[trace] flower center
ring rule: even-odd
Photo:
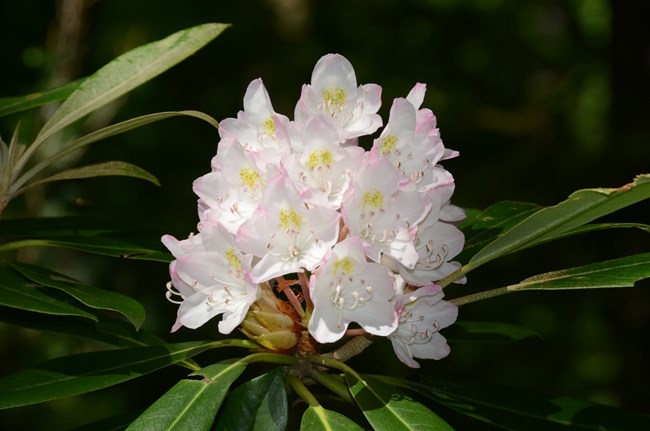
[[[379,147],[380,149],[381,154],[385,156],[395,149],[398,139],[395,135],[387,135],[387,136],[383,138],[381,143]]]
[[[364,192],[362,199],[362,206],[365,207],[370,206],[375,208],[379,208],[383,207],[384,201],[384,197],[382,193],[376,189],[372,189],[374,190]]]
[[[302,216],[292,209],[282,210],[279,215],[279,225],[281,228],[286,230],[292,228],[300,229],[303,223],[303,219]]]
[[[262,179],[260,175],[257,171],[250,167],[246,167],[241,169],[239,173],[240,179],[243,185],[250,189],[252,189],[259,185],[262,185]]]
[[[269,136],[274,136],[274,135],[276,131],[276,127],[272,117],[267,117],[264,121],[261,126],[261,129],[263,133]]]

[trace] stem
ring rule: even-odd
[[[341,382],[336,376],[323,372],[313,372],[310,376],[313,380],[319,383],[341,398],[350,403],[353,404],[353,400],[349,391],[346,385]]]
[[[440,286],[444,288],[445,287],[455,281],[461,278],[474,268],[469,264],[460,268],[452,273],[446,277],[436,282]]]
[[[342,362],[332,358],[321,355],[309,355],[304,357],[308,361],[325,367],[337,369],[346,373],[352,374],[354,376],[360,379],[359,374],[346,364]]]
[[[361,353],[368,347],[372,344],[372,341],[369,334],[357,336],[342,346],[330,353],[322,355],[324,357],[330,357],[336,360],[344,362],[357,355]]]
[[[287,376],[287,381],[299,397],[305,401],[309,406],[314,407],[318,407],[321,405],[318,401],[302,382],[300,379],[292,375]]]
[[[294,365],[298,364],[298,360],[294,357],[283,354],[264,352],[259,353],[255,353],[248,356],[243,360],[248,364],[259,362],[263,362],[270,363],[286,365]]]
[[[516,291],[506,286],[499,288],[468,295],[450,300],[450,301],[458,306],[460,306],[474,302],[498,296]]]
[[[345,331],[344,336],[360,336],[368,334],[364,329],[358,328],[356,329],[350,329]]]

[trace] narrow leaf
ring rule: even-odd
[[[434,401],[477,419],[510,430],[605,430],[633,431],[650,429],[650,416],[603,405],[566,397],[547,397],[535,395],[509,388],[481,384],[455,381],[448,379],[433,379],[424,377],[421,383],[410,383],[411,388]]]
[[[124,176],[142,179],[146,180],[160,187],[160,184],[156,177],[144,170],[136,166],[129,163],[118,161],[111,161],[97,164],[70,169],[59,172],[49,177],[39,180],[33,182],[20,189],[13,192],[13,196],[17,196],[27,190],[36,186],[55,181],[92,178],[103,176]]]
[[[0,321],[17,326],[43,331],[53,332],[81,337],[109,344],[118,347],[138,347],[165,344],[163,339],[142,329],[137,331],[127,322],[103,316],[97,316],[97,322],[83,318],[64,316],[54,316],[7,308],[0,313]]]
[[[309,406],[303,415],[300,428],[301,431],[361,431],[364,429],[345,416],[337,412],[325,409],[320,406]]]
[[[42,128],[33,145],[37,144],[76,120],[123,95],[182,61],[200,49],[220,34],[229,25],[223,24],[209,23],[176,32],[164,39],[134,49],[120,56],[103,67],[87,79],[66,101],[55,113]]]
[[[86,78],[83,78],[72,82],[46,91],[34,93],[24,96],[0,98],[0,117],[19,112],[65,99],[77,89],[83,82]]]
[[[0,409],[29,405],[51,400],[78,395],[109,387],[141,376],[189,358],[211,348],[232,345],[231,339],[218,342],[197,342],[170,344],[78,354],[54,359],[0,379]]]
[[[182,380],[173,387],[153,404],[126,429],[133,431],[140,430],[146,431],[151,430],[163,431],[180,430],[210,430],[218,410],[230,386],[244,370],[247,364],[242,359],[214,364],[191,374],[189,379]]]
[[[638,281],[650,277],[650,253],[643,253],[622,258],[596,263],[574,268],[545,273],[528,278],[517,284],[506,287],[508,291],[531,290],[550,290],[600,288],[631,287]]]
[[[139,330],[145,319],[145,311],[143,306],[137,301],[130,297],[119,293],[84,285],[71,278],[42,267],[16,262],[10,262],[9,265],[34,282],[40,285],[53,288],[58,289],[73,297],[85,305],[92,308],[115,311],[121,314],[131,321],[135,328]]]
[[[53,315],[70,316],[76,316],[97,321],[97,317],[88,311],[76,305],[76,301],[71,301],[69,296],[55,292],[50,289],[40,287],[12,269],[4,266],[0,266],[0,305],[12,308]]]
[[[15,241],[3,244],[0,244],[0,251],[4,251],[28,247],[63,247],[96,254],[129,259],[144,260],[163,262],[170,262],[173,258],[170,254],[121,240],[103,237],[80,237],[66,237]]]
[[[517,341],[532,337],[536,337],[541,338],[540,335],[522,326],[496,322],[470,321],[458,321],[444,331],[444,335],[447,340],[453,342],[502,342]]]
[[[283,375],[283,369],[279,368],[274,371],[253,379],[241,385],[229,396],[223,409],[220,413],[216,426],[216,430],[264,430],[269,431],[286,429],[288,418],[288,404]]]
[[[443,430],[447,431],[452,429],[449,425],[429,409],[396,388],[377,379],[369,376],[356,376],[346,372],[346,379],[353,397],[374,429],[391,431],[396,430],[421,430],[432,431]]]
[[[554,206],[541,209],[515,226],[477,253],[464,268],[464,273],[496,258],[552,239],[603,216],[625,207],[644,200],[650,198],[650,175],[639,175],[632,183],[616,189],[588,189],[576,191],[566,200]]]
[[[218,129],[218,123],[215,119],[208,115],[198,111],[187,110],[185,111],[179,111],[163,112],[146,115],[130,119],[101,129],[84,136],[76,140],[71,144],[66,146],[57,152],[33,167],[20,177],[16,181],[12,188],[14,190],[18,190],[31,180],[35,176],[50,166],[55,162],[90,144],[153,122],[177,116],[188,116],[197,118],[206,121],[214,127]]]

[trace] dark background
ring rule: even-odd
[[[650,168],[650,29],[650,4],[646,2],[571,1],[443,0],[315,1],[311,0],[199,1],[168,2],[112,0],[80,1],[0,1],[0,97],[26,94],[84,77],[127,50],[164,37],[180,29],[207,22],[228,22],[234,25],[197,54],[78,125],[70,136],[140,115],[167,110],[196,109],[219,119],[236,116],[249,81],[262,76],[277,111],[291,117],[303,83],[308,82],[315,62],[325,53],[338,52],[353,63],[359,83],[377,83],[383,87],[382,116],[386,122],[392,98],[405,96],[416,82],[428,83],[424,105],[435,112],[446,146],[460,151],[461,156],[444,164],[456,177],[455,205],[478,209],[500,200],[522,200],[550,206],[580,187],[619,187]],[[500,321],[526,326],[544,337],[512,344],[452,344],[452,354],[441,362],[423,361],[425,371],[436,376],[461,376],[480,385],[498,384],[550,395],[566,395],[649,413],[647,386],[650,382],[648,340],[650,325],[650,296],[647,284],[624,290],[524,293],[464,306],[461,319]],[[132,179],[106,178],[53,185],[12,202],[2,217],[76,215],[126,217],[146,222],[150,241],[168,232],[182,238],[195,229],[197,215],[191,181],[209,171],[218,139],[215,129],[195,119],[178,118],[157,123],[96,144],[69,165],[121,159],[143,167],[161,179],[162,188]],[[147,308],[146,328],[164,336],[175,319],[175,306],[164,301],[165,264],[115,260],[65,251],[22,250],[18,258],[59,270],[91,284],[137,297]],[[540,247],[497,261],[470,274],[467,287],[449,287],[450,296],[501,286],[540,272],[574,266],[648,250],[648,235],[634,230],[592,234]],[[141,381],[93,394],[1,413],[0,427],[21,423],[23,429],[64,429],[149,405],[184,371],[158,373]],[[46,359],[75,352],[105,348],[85,341],[1,324],[0,329],[0,360],[5,374]],[[45,109],[0,119],[0,133],[7,141],[19,119],[26,141],[49,112]],[[382,357],[371,371],[409,374],[382,342],[369,357]],[[216,334],[216,321],[197,331],[182,330],[167,337],[172,341],[209,338]],[[646,202],[614,216],[609,220],[649,222]],[[476,423],[453,417],[460,429],[478,429]]]

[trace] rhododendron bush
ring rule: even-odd
[[[63,145],[45,163],[32,160],[36,150],[62,129],[183,60],[216,37],[227,25],[206,23],[125,53],[85,80],[36,97],[37,105],[66,99],[28,146],[19,141],[17,131],[8,143],[0,142],[0,212],[23,192],[47,182],[111,175],[129,176],[158,183],[153,175],[131,164],[113,161],[52,172],[52,162],[106,137],[173,116],[191,116],[217,127],[219,139],[213,159],[202,161],[207,171],[191,185],[198,199],[196,225],[187,238],[164,233],[162,243],[172,256],[158,249],[96,235],[93,226],[74,229],[69,219],[2,218],[0,250],[10,257],[0,262],[0,304],[12,313],[14,323],[85,337],[114,345],[112,349],[55,358],[0,379],[0,404],[4,409],[46,402],[106,388],[171,366],[187,368],[188,377],[169,384],[169,390],[143,412],[111,421],[113,429],[289,429],[453,429],[454,423],[444,416],[451,410],[505,429],[549,429],[565,425],[594,429],[648,429],[648,416],[568,398],[555,399],[553,411],[541,415],[536,407],[548,400],[518,394],[498,395],[459,384],[443,384],[418,370],[424,362],[455,360],[444,333],[463,317],[464,305],[515,291],[582,289],[631,286],[650,275],[650,251],[531,276],[519,282],[462,296],[454,292],[454,284],[484,285],[469,273],[492,260],[540,244],[590,231],[622,227],[650,230],[640,223],[591,223],[599,218],[650,197],[650,175],[640,175],[624,187],[579,190],[554,206],[540,207],[509,202],[496,203],[483,211],[466,211],[453,204],[454,178],[445,165],[460,153],[445,146],[434,112],[424,104],[426,84],[416,82],[408,93],[391,101],[388,118],[381,118],[382,87],[374,83],[360,84],[350,61],[340,54],[326,54],[316,62],[309,82],[302,85],[292,116],[277,112],[261,77],[250,82],[243,97],[243,110],[219,122],[203,112],[192,111],[158,112],[111,125]],[[56,271],[17,260],[11,252],[29,246],[67,247],[87,252],[168,263],[170,282],[160,288],[160,297],[178,305],[176,316],[156,316],[167,321],[172,332],[192,340],[192,330],[206,326],[214,329],[209,340],[172,343],[141,328],[146,310],[135,298],[89,286]],[[368,349],[373,343],[391,348],[402,367],[379,375],[364,374],[363,362],[375,361]],[[526,328],[464,322],[465,337],[477,341],[494,335],[508,338],[513,331],[529,334]],[[1,100],[0,111],[5,115],[34,106],[34,96]],[[202,353],[226,347],[219,359]]]

